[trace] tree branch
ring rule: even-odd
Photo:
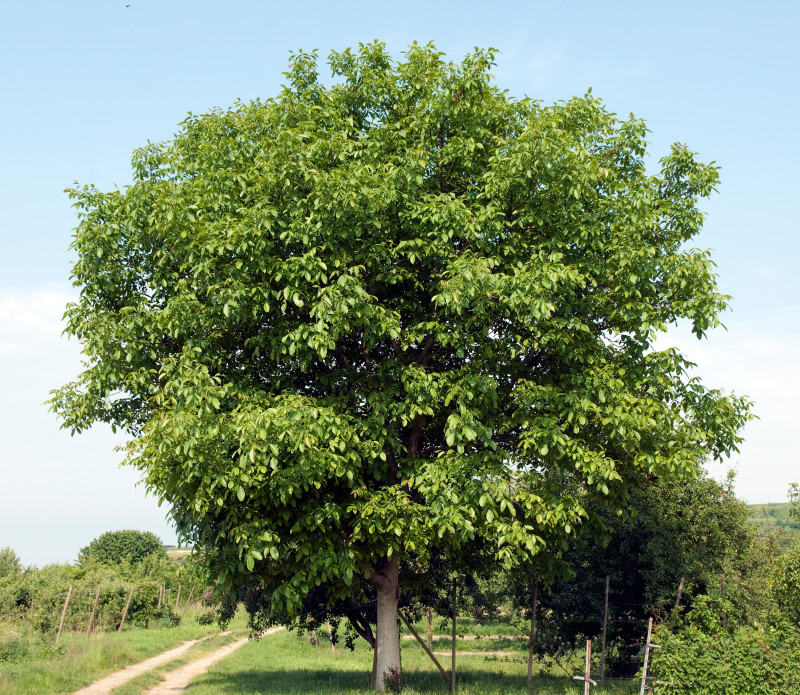
[[[424,346],[422,351],[418,360],[418,364],[424,367],[427,363],[428,358],[434,346],[435,342],[435,338],[433,334],[429,334],[426,338]]]

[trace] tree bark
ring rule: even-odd
[[[384,691],[387,678],[392,680],[401,678],[401,671],[398,624],[398,604],[400,592],[399,577],[399,560],[395,555],[385,562],[380,570],[372,574],[371,579],[377,588],[377,622],[375,656],[375,675],[373,687],[378,691]]]

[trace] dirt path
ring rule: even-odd
[[[194,645],[202,640],[197,639],[183,642],[177,647],[113,673],[77,691],[72,695],[108,695],[114,689],[140,675],[169,662],[188,651]],[[229,634],[228,631],[220,634]]]
[[[222,647],[211,654],[190,663],[166,674],[165,680],[147,692],[146,695],[171,695],[184,692],[191,680],[205,673],[211,665],[228,656],[248,642],[249,638],[245,637]],[[264,632],[263,637],[285,628],[279,626],[271,628]]]
[[[521,641],[529,639],[525,636],[493,635],[483,635],[479,636],[473,635],[458,635],[456,640],[496,640],[501,641],[505,640],[510,641]],[[452,635],[433,635],[433,639],[443,639],[450,640]],[[409,640],[417,639],[412,635],[402,635],[400,639]]]
[[[465,651],[457,650],[457,656],[493,656],[502,657],[521,656],[519,655],[525,656],[523,652],[501,651]],[[451,656],[451,651],[434,651],[433,653],[438,656]]]

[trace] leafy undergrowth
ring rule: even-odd
[[[20,630],[11,643],[22,658],[10,658],[0,664],[0,695],[18,695],[22,693],[45,693],[55,695],[72,692],[108,674],[174,647],[184,641],[214,635],[220,629],[215,625],[201,626],[190,612],[180,626],[148,630],[137,628],[91,636],[88,641],[82,633],[63,634],[58,648],[53,647],[51,639],[40,640]],[[231,628],[244,628],[246,618],[238,615]]]
[[[187,695],[352,695],[369,693],[368,681],[372,660],[371,650],[359,644],[354,652],[338,648],[336,658],[332,655],[329,645],[323,642],[319,647],[310,646],[295,634],[281,632],[244,646],[228,658],[211,667],[208,673],[197,678],[188,688]],[[462,656],[457,659],[457,692],[462,695],[494,695],[530,692],[526,685],[526,665],[520,662],[487,660],[484,656]],[[418,646],[403,643],[403,677],[410,693],[434,693],[447,692],[449,688],[430,660]],[[540,695],[574,695],[578,690],[577,684],[566,677],[539,673],[535,679],[533,691]],[[592,691],[622,694],[637,692],[636,682],[610,684]]]

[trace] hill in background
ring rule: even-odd
[[[764,533],[777,528],[793,531],[800,529],[800,523],[789,515],[792,507],[791,503],[787,502],[785,503],[778,503],[747,505],[750,512],[750,519],[752,523],[756,524],[760,533]]]

